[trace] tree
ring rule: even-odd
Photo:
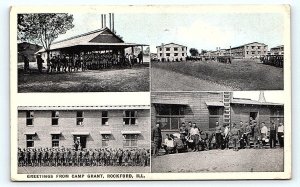
[[[66,33],[66,31],[74,27],[73,22],[73,15],[65,13],[36,13],[34,14],[18,14],[18,40],[25,41],[33,43],[42,45],[47,53],[47,61],[49,61],[50,48],[52,43],[58,36],[58,35]]]
[[[190,48],[189,53],[190,51],[191,56],[198,56],[199,54],[198,50],[195,48]]]

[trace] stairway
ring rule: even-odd
[[[224,110],[223,117],[223,124],[230,124],[231,122],[231,111],[230,107],[231,95],[233,93],[229,92],[224,92],[223,95]]]

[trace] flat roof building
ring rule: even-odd
[[[167,44],[163,44],[159,46],[156,46],[157,50],[157,54],[159,62],[160,61],[185,61],[187,56],[187,47],[179,44],[173,43],[169,43]]]
[[[227,49],[230,55],[236,58],[258,58],[262,56],[267,55],[268,47],[269,46],[263,43],[255,42],[251,42],[253,43],[248,43],[240,46],[229,48],[231,49]]]
[[[125,106],[120,106],[37,106],[22,106],[18,107],[18,145],[20,148],[33,147],[62,147],[73,148],[75,140],[79,140],[82,148],[100,148],[104,147],[119,148],[150,148],[150,106],[146,105],[137,105]]]

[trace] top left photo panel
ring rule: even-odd
[[[22,13],[16,12],[11,21],[15,23],[15,31],[10,33],[17,35],[16,44],[16,52],[11,52],[11,56],[15,56],[11,63],[16,63],[17,71],[17,89],[18,93],[40,92],[149,92],[150,88],[149,66],[150,62],[150,47],[147,43],[147,36],[143,35],[143,31],[147,26],[147,14],[117,13],[113,11],[84,12],[42,13]]]

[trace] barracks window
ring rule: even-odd
[[[123,146],[126,147],[137,147],[137,139],[138,135],[134,134],[128,134],[124,135],[124,137],[125,138]]]
[[[178,48],[176,47],[174,47],[174,51],[178,51]]]
[[[52,147],[59,147],[59,136],[61,135],[57,134],[53,134],[52,137]]]
[[[157,114],[156,116],[157,122],[160,122],[162,126],[161,129],[164,130],[175,130],[179,129],[180,125],[184,120],[184,106],[182,105],[161,104],[160,104],[155,107]]]
[[[26,146],[27,148],[34,147],[34,141],[33,136],[35,135],[26,135]]]
[[[108,111],[102,111],[102,113],[101,120],[102,120],[101,124],[104,125],[108,125],[108,119],[109,121],[108,115]]]
[[[168,47],[167,46],[166,51],[170,51],[170,47]]]
[[[123,124],[126,125],[136,125],[137,123],[137,111],[131,110],[126,110],[128,111],[124,111],[123,114]]]
[[[57,111],[52,111],[52,125],[58,125],[59,116],[59,112]]]
[[[84,119],[83,115],[83,111],[77,111],[76,121],[76,125],[80,126],[83,125],[83,121]]]
[[[27,111],[26,114],[26,125],[28,126],[32,126],[33,124],[34,116],[34,112],[32,111]]]

